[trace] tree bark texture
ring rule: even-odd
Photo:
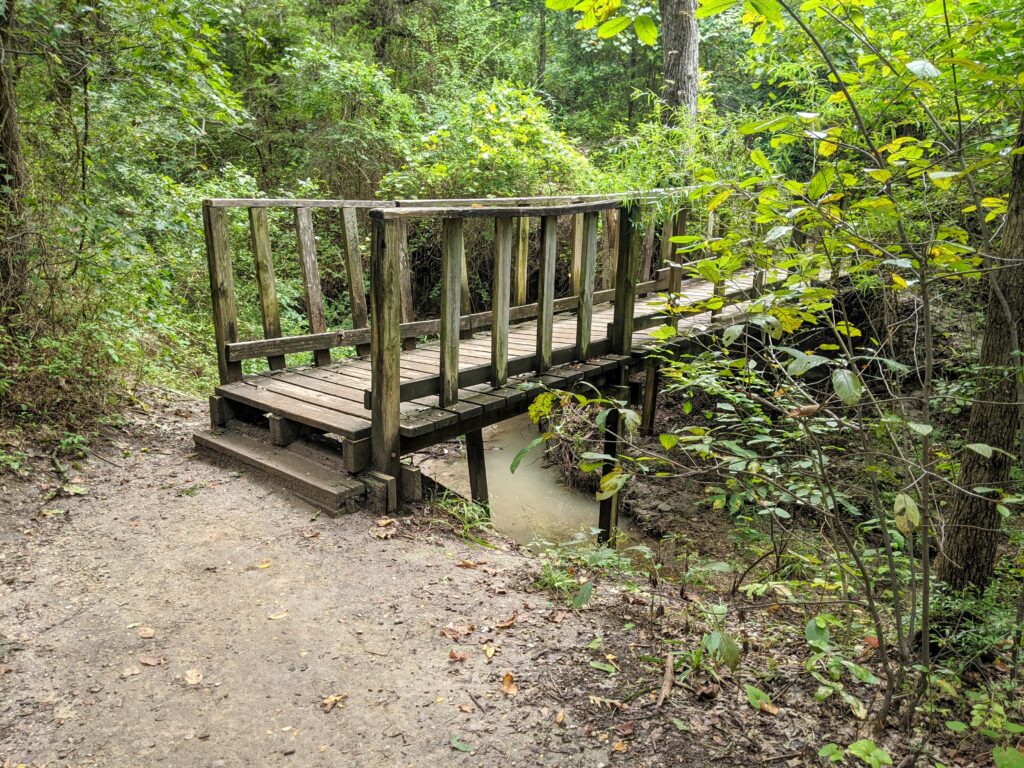
[[[699,81],[699,32],[696,15],[697,0],[660,0],[664,72],[663,77],[663,97],[670,106],[683,110],[692,116],[696,116]]]
[[[24,221],[23,197],[28,185],[28,172],[22,151],[15,85],[16,77],[11,43],[15,24],[15,0],[7,0],[5,10],[0,17],[0,321],[16,303],[24,288],[27,277],[27,245]]]
[[[991,493],[969,493],[975,487],[1002,488],[1008,480],[1011,466],[1020,446],[1020,408],[1017,377],[1022,361],[1015,356],[1010,321],[1015,324],[1018,338],[1024,338],[1024,155],[1018,153],[1013,160],[1009,202],[994,281],[999,288],[991,287],[985,318],[985,327],[980,358],[981,384],[971,408],[964,444],[985,444],[997,450],[988,458],[970,449],[963,450],[958,486],[967,490],[956,495],[945,521],[938,567],[938,576],[955,589],[984,588],[994,575],[1001,520]],[[1023,115],[1017,134],[1016,148],[1024,147],[1024,119]],[[1006,307],[1000,299],[1000,291],[1005,299]]]

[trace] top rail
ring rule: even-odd
[[[621,200],[614,198],[604,198],[594,201],[562,204],[498,205],[463,205],[400,207],[380,207],[371,209],[369,213],[370,219],[395,220],[426,218],[487,218],[491,219],[572,215],[617,209],[623,204]]]
[[[345,208],[364,209],[388,207],[393,207],[398,204],[394,201],[353,200],[311,199],[278,198],[217,198],[213,199],[204,199],[202,203],[205,208],[268,208],[272,207],[291,208]]]

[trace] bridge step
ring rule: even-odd
[[[352,501],[365,495],[365,485],[339,469],[327,466],[292,448],[281,448],[237,431],[218,430],[195,433],[194,438],[197,447],[246,464],[282,481],[285,486],[311,503],[331,511],[340,511],[348,508]]]

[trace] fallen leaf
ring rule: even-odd
[[[371,529],[370,533],[373,537],[384,540],[388,540],[394,538],[397,532],[397,528],[393,526],[387,527],[376,527]]]
[[[516,623],[518,616],[518,612],[514,611],[512,615],[508,619],[501,621],[497,622],[495,626],[498,629],[507,629],[511,627]]]
[[[475,628],[473,624],[465,625],[453,625],[449,624],[440,631],[442,635],[449,639],[460,643],[464,638],[469,636],[473,632]]]
[[[491,643],[488,642],[483,645],[483,649],[486,656],[488,660],[491,660],[498,651],[498,648]]]
[[[268,620],[275,621],[284,619],[288,615],[288,611],[284,611],[274,614],[269,614],[267,617]]]
[[[469,560],[464,559],[457,562],[457,567],[468,569],[474,569],[478,568],[482,561],[480,562],[476,562]]]
[[[266,559],[257,564],[257,568],[262,569],[267,569],[271,567],[273,561]]]
[[[348,693],[340,693],[327,696],[321,702],[321,707],[325,713],[329,713],[336,707],[341,704],[344,704],[348,697]]]
[[[613,751],[621,753],[628,751],[628,746],[625,742],[621,741],[616,741],[612,747]]]
[[[158,666],[164,663],[167,660],[161,656],[146,655],[138,657],[139,663],[145,666]]]
[[[465,662],[469,657],[468,653],[462,652],[456,652],[455,650],[451,650],[449,654],[449,660],[456,662]]]
[[[9,666],[0,664],[0,676],[13,672],[13,668]]]
[[[815,414],[822,409],[821,405],[815,403],[801,406],[790,411],[786,415],[791,418],[798,418],[807,417]]]
[[[695,694],[698,699],[712,699],[716,697],[720,690],[720,685],[711,680],[705,683],[695,683],[693,688]]]
[[[628,721],[615,727],[615,730],[621,737],[626,738],[630,737],[634,735],[634,725],[633,721]]]
[[[620,701],[599,697],[591,694],[588,698],[589,702],[600,707],[606,707],[609,709],[616,709],[623,710],[627,708],[626,704]]]
[[[395,524],[395,522],[392,518],[382,517],[376,521],[377,527],[384,527]]]
[[[769,701],[761,701],[759,704],[759,710],[762,712],[773,715],[777,715],[779,712],[779,707],[775,705]]]
[[[502,692],[509,696],[514,696],[519,692],[518,686],[515,682],[512,673],[506,673],[502,680]]]
[[[315,530],[310,529],[305,531],[302,533],[304,539],[311,539],[319,537],[320,532]]]
[[[457,735],[453,735],[451,738],[451,744],[452,748],[462,752],[470,752],[472,748]]]
[[[466,713],[470,713],[474,710],[470,705],[462,704],[458,706],[459,711]]]
[[[562,622],[566,616],[566,611],[558,610],[554,610],[544,617],[549,621],[557,624]]]
[[[563,725],[565,720],[565,710],[561,708],[554,718],[554,722],[559,725]]]
[[[121,673],[121,677],[125,678],[141,674],[141,669],[136,666],[131,666],[123,669]]]
[[[138,637],[145,639],[150,639],[155,637],[155,630],[151,627],[146,626],[138,627],[137,633]]]
[[[879,641],[877,637],[878,636],[870,635],[865,638],[865,643],[869,648],[874,649],[879,649]]]
[[[200,670],[192,668],[185,672],[183,678],[188,685],[198,685],[203,679],[203,674]]]

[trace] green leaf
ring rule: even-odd
[[[800,350],[788,347],[782,347],[782,349],[791,355],[793,359],[787,364],[787,371],[794,376],[799,376],[820,365],[827,364],[831,362],[828,358],[821,356],[812,354],[808,354]]]
[[[996,768],[1024,768],[1024,755],[1018,749],[1011,747],[1001,747],[993,750],[992,758]]]
[[[824,620],[820,617],[815,617],[809,621],[805,629],[805,636],[809,644],[818,651],[825,651],[828,649],[830,640],[830,633]]]
[[[834,178],[835,174],[835,170],[830,166],[825,166],[818,171],[810,180],[807,191],[807,196],[814,200],[819,199],[826,193]]]
[[[988,459],[992,457],[994,449],[989,445],[981,443],[973,443],[965,445],[965,448],[969,449]]]
[[[744,326],[740,324],[736,324],[728,327],[722,332],[722,342],[725,347],[731,346],[740,336],[744,330]]]
[[[929,60],[919,59],[909,62],[906,66],[908,70],[917,77],[923,79],[928,79],[938,77],[941,73]]]
[[[931,425],[917,422],[908,422],[907,427],[919,435],[925,436],[930,435],[934,428]]]
[[[577,610],[583,608],[591,599],[593,592],[593,582],[587,582],[582,587],[578,593],[573,598],[572,603],[572,607]]]
[[[632,19],[627,16],[615,16],[605,21],[598,27],[597,34],[599,38],[605,39],[613,37],[627,28],[633,23]]]
[[[783,21],[782,8],[780,4],[777,0],[747,0],[746,5],[757,13],[763,16],[772,24],[778,28],[783,28]]]
[[[452,748],[462,752],[471,752],[472,747],[461,739],[458,735],[453,735],[450,742]]]
[[[928,173],[928,177],[935,185],[941,189],[946,190],[950,189],[954,179],[960,175],[960,172],[954,171],[937,171]]]
[[[679,438],[677,435],[669,434],[659,434],[659,440],[664,450],[668,451],[675,447],[679,443]]]
[[[946,721],[945,726],[951,731],[955,733],[959,733],[967,730],[969,727],[967,724],[960,721]]]
[[[895,496],[893,509],[896,524],[898,529],[907,536],[920,525],[920,512],[916,500],[911,496],[905,493],[900,493]]]
[[[838,745],[834,743],[829,743],[820,749],[818,755],[820,757],[827,758],[831,762],[840,762],[844,759],[845,751]]]
[[[722,661],[731,671],[735,671],[739,664],[740,658],[740,649],[738,645],[729,635],[722,633],[718,651],[720,657]]]
[[[543,435],[533,439],[525,448],[524,448],[519,451],[512,461],[510,468],[510,473],[514,474],[524,457],[531,451],[543,443],[545,439]]]
[[[721,205],[730,197],[734,194],[735,190],[733,189],[725,189],[715,195],[708,204],[708,211],[711,212],[715,211]]]
[[[556,11],[564,11],[572,9],[579,0],[546,0],[546,8]]]
[[[646,14],[638,15],[634,20],[634,29],[640,42],[651,47],[656,44],[658,36],[658,27],[650,16]]]
[[[702,0],[697,10],[696,15],[698,19],[707,18],[725,11],[737,4],[737,0]]]
[[[776,241],[790,234],[794,228],[792,225],[778,225],[771,228],[766,234],[763,242],[766,244]]]
[[[835,369],[832,373],[832,380],[833,386],[837,395],[843,403],[849,406],[855,405],[860,401],[863,391],[863,384],[859,378],[854,372],[847,369]]]
[[[616,668],[612,665],[608,663],[596,661],[591,661],[590,666],[594,668],[605,672],[609,674],[614,674],[617,672]]]
[[[765,707],[769,708],[773,707],[771,697],[761,690],[751,685],[745,685],[744,687],[747,695],[748,701],[752,708],[761,712]]]
[[[753,149],[750,156],[753,163],[768,173],[772,173],[772,167],[768,159],[760,149]]]

